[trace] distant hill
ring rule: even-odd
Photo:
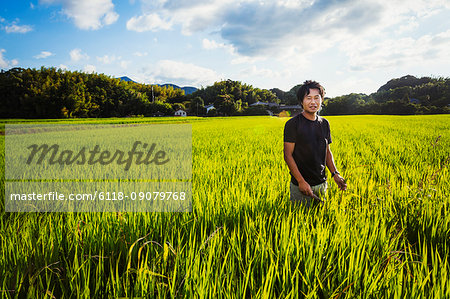
[[[182,88],[185,92],[186,95],[191,94],[198,90],[198,89],[194,87],[190,87],[189,86],[185,87],[182,87]]]
[[[118,79],[128,82],[131,82],[138,83],[128,77],[127,76],[123,76]]]
[[[429,77],[416,78],[416,77],[411,75],[407,75],[400,78],[397,78],[389,80],[386,84],[380,87],[377,91],[377,92],[386,91],[397,88],[404,87],[413,87],[429,83],[435,81],[436,81]]]
[[[174,84],[166,83],[168,84],[157,84],[162,87],[166,87],[170,86],[174,88],[175,89],[181,89],[185,91],[185,95],[191,94],[196,91],[197,91],[197,88],[193,87],[188,87],[190,86],[184,87],[180,87]]]
[[[184,87],[180,87],[174,84],[167,83],[165,84],[158,84],[158,86],[164,87],[168,87],[170,86],[174,88],[175,89],[179,89],[184,90],[186,96],[187,95],[191,94],[199,89],[196,89],[198,88],[188,86]],[[118,79],[128,82],[132,82],[137,83],[137,82],[126,76],[123,76]]]

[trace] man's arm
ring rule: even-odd
[[[335,165],[334,160],[329,144],[327,144],[326,163],[326,164],[328,168],[331,173],[335,172],[337,170]],[[333,177],[334,181],[337,183],[338,187],[342,190],[346,190],[347,188],[347,186],[344,178],[342,178],[339,174],[335,174]]]
[[[295,143],[285,142],[284,143],[284,159],[291,173],[297,181],[300,192],[308,196],[314,196],[313,192],[309,184],[305,181],[298,168],[293,157],[294,147],[295,149]]]

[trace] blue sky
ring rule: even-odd
[[[362,0],[358,1],[342,0],[325,1],[303,0],[254,1],[216,0],[207,1],[153,0],[56,0],[22,1],[2,1],[0,8],[0,68],[6,70],[13,67],[38,68],[42,66],[101,73],[116,77],[125,75],[141,83],[172,83],[182,86],[207,86],[224,79],[238,80],[256,87],[269,89],[276,87],[286,91],[309,78],[324,84],[328,96],[337,96],[353,92],[372,93],[389,80],[404,75],[450,77],[450,0]]]

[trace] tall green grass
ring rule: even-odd
[[[2,297],[74,298],[79,297],[138,297],[299,298],[450,298],[449,238],[450,234],[449,201],[450,115],[435,116],[355,116],[329,117],[333,141],[331,146],[338,168],[348,183],[348,190],[342,193],[331,180],[326,205],[307,210],[289,203],[288,172],[283,159],[282,146],[285,119],[266,117],[193,119],[193,213],[3,213],[4,189],[4,174],[1,185],[0,242],[0,293]],[[1,165],[4,173],[4,150]]]

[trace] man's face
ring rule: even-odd
[[[302,103],[304,111],[309,113],[313,113],[317,112],[320,108],[322,103],[322,97],[321,97],[319,89],[310,89],[310,93],[305,96]]]

